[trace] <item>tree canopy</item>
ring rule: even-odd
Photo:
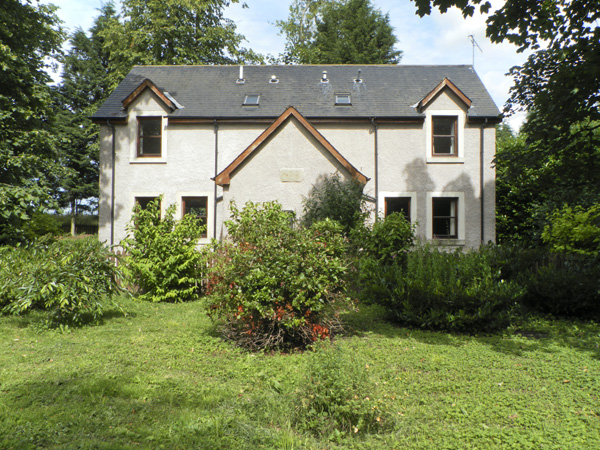
[[[0,3],[0,243],[14,242],[22,237],[22,225],[33,213],[51,201],[51,184],[62,172],[55,162],[56,139],[51,130],[54,115],[51,105],[51,94],[48,84],[50,77],[45,70],[59,55],[63,37],[53,6],[35,5],[17,0],[5,0]]]
[[[224,7],[239,0],[123,0],[121,19],[112,18],[100,34],[104,41],[105,49],[109,54],[112,75],[111,86],[115,87],[131,68],[135,64],[171,65],[176,64],[235,64],[243,61],[260,62],[262,58],[251,51],[241,47],[244,37],[236,32],[236,27],[233,21],[224,17]]]
[[[280,31],[286,38],[286,49],[282,59],[287,63],[310,64],[396,64],[400,62],[402,52],[394,48],[397,39],[390,24],[389,16],[374,8],[370,0],[295,0],[290,6],[290,15],[286,21],[276,21]]]

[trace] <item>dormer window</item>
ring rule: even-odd
[[[138,134],[137,157],[160,157],[162,152],[162,117],[138,117]]]
[[[243,104],[243,106],[259,106],[260,95],[258,94],[248,94],[247,96],[246,94]]]
[[[350,94],[335,94],[335,105],[340,106],[350,106],[351,104],[351,98]]]

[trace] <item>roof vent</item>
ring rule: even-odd
[[[243,66],[240,66],[239,69],[239,76],[237,80],[236,79],[236,84],[244,84],[245,82],[245,80],[243,74]]]
[[[359,69],[358,71],[357,78],[353,81],[356,83],[362,83],[361,74],[361,69]]]
[[[327,77],[327,71],[323,71],[322,74],[321,82],[324,83],[328,83],[329,81]]]
[[[270,81],[269,79],[269,83],[274,84],[278,83],[279,81],[279,79],[277,79],[276,75],[272,75]]]

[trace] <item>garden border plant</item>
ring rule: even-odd
[[[180,220],[175,220],[175,205],[170,205],[162,216],[160,207],[163,197],[158,197],[144,209],[137,203],[131,222],[127,228],[128,236],[122,243],[124,254],[123,259],[123,271],[131,290],[137,293],[139,298],[156,302],[165,301],[174,302],[200,299],[206,262],[204,255],[198,248],[198,243],[205,229],[199,218],[192,215],[186,215]]]
[[[221,319],[224,334],[242,347],[253,349],[283,349],[302,348],[317,340],[328,338],[341,328],[339,312],[351,307],[352,302],[346,295],[346,276],[348,269],[346,258],[347,241],[339,224],[330,220],[315,223],[308,228],[296,226],[293,213],[284,211],[278,202],[270,202],[259,204],[248,202],[241,211],[234,202],[230,205],[231,220],[225,222],[230,236],[221,243],[214,243],[207,287],[207,310],[212,319]]]

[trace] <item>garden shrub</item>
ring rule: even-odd
[[[384,219],[380,219],[371,226],[357,226],[351,233],[351,240],[356,263],[357,275],[356,279],[362,300],[374,301],[379,298],[388,296],[395,283],[396,272],[405,265],[408,252],[414,245],[414,227],[402,214],[392,213]]]
[[[526,294],[523,300],[525,305],[541,313],[547,313],[557,316],[584,319],[600,319],[600,265],[597,257],[581,254],[550,254],[545,260],[524,274],[522,283],[526,289]]]
[[[308,197],[304,198],[304,214],[302,218],[302,224],[308,227],[314,223],[325,219],[329,219],[337,221],[344,227],[344,231],[347,233],[358,224],[363,222],[366,215],[366,209],[365,202],[363,198],[363,190],[364,186],[356,180],[352,179],[342,179],[339,174],[335,173],[330,175],[321,177],[313,187],[309,193]]]
[[[501,271],[502,279],[519,284],[524,292],[521,302],[530,310],[545,314],[581,319],[600,318],[600,262],[597,256],[577,252],[567,253],[558,253],[542,247],[532,249],[517,245],[488,246],[487,250],[493,269]]]
[[[542,237],[543,242],[551,248],[553,252],[564,253],[573,253],[592,256],[600,254],[600,203],[586,209],[580,206],[572,207],[566,205],[560,210],[555,211],[550,217],[550,224],[546,225]]]
[[[241,211],[231,202],[231,220],[226,223],[230,237],[219,244],[215,244],[207,287],[209,315],[215,319],[223,319],[225,334],[239,345],[250,349],[303,347],[317,340],[327,338],[339,329],[338,312],[351,304],[345,294],[345,276],[347,272],[347,264],[345,259],[346,241],[342,234],[342,226],[330,220],[315,223],[308,229],[295,226],[293,214],[282,210],[281,205],[275,202],[261,204],[247,203]]]
[[[392,422],[383,399],[376,399],[376,387],[369,377],[369,367],[358,355],[338,346],[326,345],[317,345],[315,353],[308,354],[307,373],[300,386],[295,417],[299,428],[318,434],[334,436],[337,432],[341,436],[372,432],[383,432]]]
[[[73,240],[67,239],[57,240],[43,239],[27,246],[7,247],[0,248],[0,305],[4,314],[22,314],[32,309],[42,309],[51,312],[51,324],[81,324],[89,318],[96,320],[102,316],[105,305],[113,294],[119,291],[117,284],[120,274],[111,258],[113,254],[94,238]]]
[[[130,288],[138,293],[140,299],[158,302],[165,301],[174,302],[198,299],[201,293],[203,271],[206,260],[197,247],[205,227],[196,216],[186,215],[179,221],[174,220],[175,205],[169,206],[161,218],[160,204],[162,197],[150,202],[146,210],[136,205],[131,223],[128,227],[128,236],[122,243],[125,254],[123,270]]]
[[[397,321],[403,324],[416,327],[461,332],[486,332],[508,327],[510,310],[521,297],[523,290],[518,283],[502,279],[500,271],[492,268],[486,251],[448,252],[429,247],[420,247],[407,254],[405,267],[397,266],[376,266],[371,269],[375,278],[372,283],[381,283],[384,287],[379,289],[376,301],[386,307]]]

